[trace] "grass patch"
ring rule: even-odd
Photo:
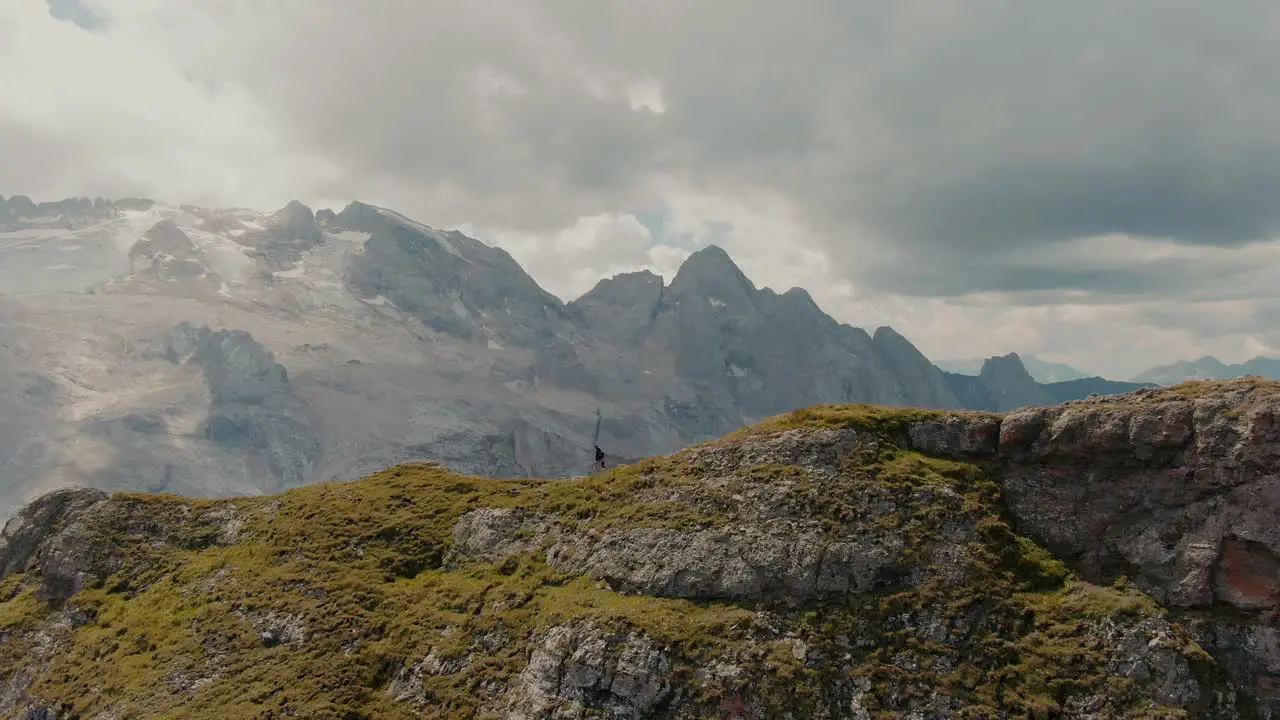
[[[758,423],[725,436],[722,441],[733,442],[747,438],[800,428],[855,429],[870,433],[883,439],[896,440],[902,438],[912,424],[933,420],[939,420],[951,415],[960,415],[976,417],[999,418],[998,414],[975,411],[958,411],[892,407],[864,404],[829,404],[807,407],[764,419]]]
[[[769,716],[845,714],[854,682],[866,681],[862,704],[877,717],[909,712],[939,693],[961,701],[957,717],[1052,717],[1072,695],[1100,694],[1118,715],[1146,713],[1140,683],[1107,676],[1109,646],[1097,640],[1105,624],[1160,616],[1161,608],[1132,587],[1099,588],[1082,582],[1043,548],[1013,532],[1001,516],[999,488],[983,468],[901,449],[893,443],[913,422],[945,416],[945,412],[830,405],[777,417],[736,435],[739,442],[793,427],[857,427],[886,442],[870,443],[834,472],[765,463],[730,473],[703,474],[683,455],[648,460],[594,476],[567,480],[493,480],[456,475],[434,465],[402,465],[357,481],[309,485],[276,496],[207,501],[135,494],[116,495],[120,510],[93,547],[120,562],[120,572],[78,594],[60,611],[37,602],[23,575],[0,582],[1,664],[21,667],[41,640],[29,632],[59,612],[79,614],[76,626],[60,624],[52,654],[29,691],[81,716],[214,717],[479,718],[519,673],[550,628],[585,621],[608,632],[642,634],[671,657],[673,681],[709,715],[728,694],[748,694]],[[899,535],[909,549],[903,576],[926,566],[932,570],[893,589],[797,608],[659,598],[613,593],[595,580],[554,571],[535,550],[497,563],[448,564],[454,524],[466,513],[479,508],[513,508],[550,519],[572,534],[636,526],[692,530],[743,521],[750,501],[804,520],[817,519],[830,539],[869,524]],[[396,701],[386,689],[395,678],[430,657],[415,691],[423,705]],[[1219,676],[1204,652],[1180,635],[1179,647],[1207,679]],[[711,680],[701,670],[717,662],[739,673]],[[934,552],[958,550],[946,567],[936,566]],[[939,547],[942,537],[961,537],[960,545]]]

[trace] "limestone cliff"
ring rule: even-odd
[[[66,490],[44,497],[11,520],[0,539],[0,711],[17,717],[654,718],[1200,718],[1277,717],[1280,474],[1280,384],[1245,381],[1192,385],[999,415],[826,405],[779,416],[713,442],[585,479],[500,481],[455,475],[436,465],[402,465],[355,482],[315,484],[276,496],[217,500]]]

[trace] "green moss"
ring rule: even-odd
[[[9,591],[3,594],[8,600],[0,604],[0,633],[15,631],[31,625],[43,618],[47,613],[48,609],[46,605],[36,600],[34,589],[21,589],[18,584],[24,579],[20,576],[12,576],[6,580],[5,585]],[[0,586],[0,591],[7,589]]]
[[[819,405],[800,409],[768,418],[758,423],[726,436],[722,441],[729,442],[738,441],[744,438],[798,428],[852,428],[869,432],[883,438],[896,439],[901,437],[912,424],[929,420],[938,420],[952,414],[996,418],[996,414],[980,412],[964,412],[880,406],[863,404],[843,404],[839,405]]]
[[[1248,376],[1246,377],[1223,380],[1193,380],[1160,389],[1154,397],[1158,400],[1192,400],[1212,396],[1219,396],[1234,390],[1259,391],[1275,392],[1280,390],[1280,381],[1259,376]]]
[[[253,718],[284,715],[347,718],[473,718],[519,672],[548,629],[569,622],[590,622],[609,632],[645,634],[674,658],[673,680],[711,712],[722,699],[741,692],[772,712],[807,716],[848,711],[832,706],[833,690],[861,677],[871,683],[862,703],[876,716],[890,716],[937,692],[964,700],[960,717],[1048,717],[1073,693],[1102,693],[1124,713],[1164,712],[1143,708],[1136,684],[1108,677],[1096,627],[1103,619],[1158,616],[1161,609],[1131,587],[1099,588],[1081,582],[1043,548],[1013,532],[1001,517],[999,488],[981,467],[924,456],[883,442],[856,455],[836,475],[765,463],[730,474],[701,475],[685,455],[654,459],[594,476],[567,480],[492,480],[460,476],[428,464],[392,468],[359,481],[306,486],[272,497],[209,501],[131,494],[116,497],[128,510],[116,525],[102,529],[104,551],[118,554],[120,573],[74,597],[69,606],[87,620],[67,633],[30,693],[69,704],[83,717],[115,710],[117,716]],[[462,514],[481,507],[507,507],[556,520],[567,533],[640,526],[691,529],[743,521],[740,497],[756,492],[795,515],[818,518],[830,538],[867,523],[899,533],[909,550],[898,587],[804,607],[773,607],[765,630],[759,608],[746,603],[690,601],[617,593],[592,580],[556,572],[534,551],[496,563],[449,564],[453,527]],[[907,422],[941,413],[860,407],[824,407],[772,420],[738,437],[790,427],[857,426],[889,439],[905,432]],[[34,600],[29,579],[17,575],[0,586],[0,634],[14,629],[16,639],[0,648],[0,662],[21,663],[31,648],[21,633],[56,611]],[[385,689],[397,673],[429,656],[457,672],[422,673],[423,708],[395,701]],[[933,560],[942,533],[976,527],[954,573],[912,574]],[[737,665],[742,675],[716,680],[698,672],[714,661]],[[1192,642],[1180,638],[1181,649],[1210,676],[1216,667]],[[287,629],[306,628],[306,642],[290,643]],[[230,517],[237,542],[221,544]]]

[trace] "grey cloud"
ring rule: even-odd
[[[49,7],[50,15],[57,19],[71,22],[87,30],[96,30],[105,26],[105,19],[91,8],[86,6],[82,0],[46,0]]]
[[[873,276],[872,286],[923,297],[952,297],[978,290],[1012,294],[1019,305],[1038,305],[1069,303],[1104,304],[1153,299],[1188,301],[1212,301],[1275,297],[1274,267],[1260,266],[1254,258],[1241,253],[1226,252],[1212,259],[1176,257],[1139,261],[1116,261],[1100,251],[1085,251],[1075,256],[1046,258],[1041,263],[1004,261],[997,256],[980,256],[954,261],[946,256],[883,264]],[[1089,294],[1083,299],[1077,294],[1082,291]]]
[[[1173,306],[1154,305],[1143,309],[1141,316],[1144,323],[1157,327],[1188,330],[1203,338],[1217,339],[1240,335],[1252,335],[1261,342],[1273,347],[1280,346],[1280,299],[1270,299],[1224,306],[1211,303],[1190,303]]]
[[[982,290],[1078,290],[1131,296],[1205,284],[1203,270],[1187,264],[1043,266],[1001,260],[1006,253],[1090,234],[1123,233],[1171,238],[1183,243],[1232,246],[1276,233],[1280,213],[1280,6],[1264,0],[1037,3],[1014,0],[939,1],[807,0],[801,3],[742,0],[603,2],[596,0],[477,0],[471,3],[280,2],[267,4],[193,0],[206,41],[186,63],[216,86],[245,88],[307,147],[343,171],[312,194],[384,201],[435,224],[471,223],[547,232],[583,214],[633,210],[660,201],[654,181],[668,175],[720,195],[760,188],[786,197],[823,239],[841,275],[873,288],[936,296]],[[647,76],[662,84],[666,114],[632,111],[625,97],[593,95],[585,79],[609,88]],[[487,96],[479,90],[480,75],[491,70],[513,80],[523,92]]]
[[[837,2],[773,3],[760,0],[618,3],[565,0],[537,3],[489,1],[465,10],[433,2],[391,7],[336,3],[331,13],[302,9],[292,36],[265,35],[238,80],[256,85],[318,143],[363,172],[390,175],[412,186],[449,185],[475,200],[471,211],[497,215],[478,219],[546,227],[585,211],[626,209],[654,173],[678,173],[714,187],[759,186],[786,194],[834,239],[852,222],[901,247],[954,257],[1105,232],[1171,237],[1186,243],[1236,244],[1275,233],[1280,211],[1280,86],[1273,69],[1280,56],[1280,8],[1269,2],[1190,3],[1089,2],[1052,4],[988,0],[974,4]],[[663,117],[630,111],[622,98],[594,99],[571,74],[576,71],[612,78],[652,75],[662,82],[669,110]],[[479,101],[463,81],[482,65],[495,67],[528,87],[528,95],[494,100],[495,123],[482,123]],[[855,274],[866,245],[831,240],[832,247]]]

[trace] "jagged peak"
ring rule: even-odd
[[[313,219],[314,214],[311,208],[305,204],[295,199],[290,201],[283,207],[275,211],[272,215],[273,218],[282,219],[303,217]]]
[[[690,292],[695,294],[715,296],[722,301],[731,301],[734,295],[753,302],[757,288],[722,247],[709,245],[691,254],[681,265],[669,286],[675,295]]]
[[[352,201],[336,214],[334,220],[336,224],[354,231],[371,232],[376,224],[384,222],[386,218],[381,208],[358,201]]]
[[[1020,381],[1035,383],[1034,379],[1016,352],[1011,352],[1004,355],[990,357],[985,360],[980,373],[980,377],[991,377],[997,375],[1008,379],[1016,378]]]
[[[662,276],[645,269],[637,271],[616,274],[610,277],[602,278],[588,291],[572,302],[577,303],[605,300],[625,300],[632,292],[645,292],[654,287],[661,288],[663,281]]]
[[[905,343],[911,345],[909,340],[890,326],[885,325],[877,327],[872,334],[872,341],[878,344],[886,344],[891,343],[898,344]]]
[[[677,277],[688,268],[714,268],[726,270],[741,274],[741,270],[726,250],[716,244],[711,244],[690,254],[682,263],[677,273]]]

